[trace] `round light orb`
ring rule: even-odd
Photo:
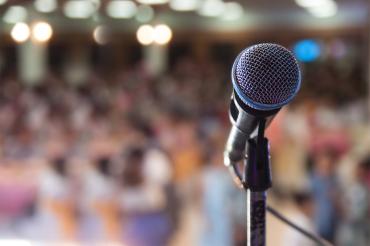
[[[170,8],[176,11],[192,11],[197,10],[201,2],[200,0],[171,0],[169,4]]]
[[[152,20],[154,16],[154,12],[153,8],[148,5],[142,5],[138,6],[136,15],[135,17],[137,21],[143,23],[148,22]]]
[[[95,28],[93,32],[93,37],[96,43],[100,45],[104,45],[108,43],[109,41],[109,33],[108,28],[102,25],[100,25]]]
[[[172,38],[172,31],[168,26],[164,24],[159,24],[161,25],[157,25],[154,29],[154,42],[160,45],[164,45],[168,43],[169,43]]]
[[[50,40],[52,36],[53,32],[52,28],[50,24],[46,22],[39,22],[35,24],[32,29],[32,37],[35,41],[40,42],[46,42]]]
[[[205,0],[200,6],[199,10],[198,8],[198,13],[203,16],[208,17],[217,17],[222,15],[225,9],[224,7],[225,3],[221,0]]]
[[[132,18],[137,12],[137,7],[135,3],[131,1],[127,0],[114,0],[109,2],[106,8],[106,11],[108,15],[112,18],[123,19],[128,18]]]
[[[13,40],[19,43],[25,42],[30,36],[30,30],[29,26],[26,23],[20,22],[16,24],[15,24],[10,33]]]
[[[170,1],[168,0],[138,0],[136,1],[142,4],[155,5],[162,4],[166,4]],[[186,1],[188,0],[183,0]]]
[[[35,0],[34,5],[35,9],[40,12],[45,13],[50,13],[56,10],[58,5],[58,4],[56,0]]]
[[[150,25],[142,25],[137,31],[136,35],[138,40],[140,44],[145,45],[149,45],[154,42],[155,36],[155,32],[154,28]]]

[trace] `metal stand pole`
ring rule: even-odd
[[[265,242],[266,220],[266,192],[252,192],[249,190],[247,190],[247,246],[265,246]]]
[[[269,156],[268,145],[268,140],[263,137],[263,132],[262,130],[257,138],[248,140],[248,156],[245,162],[244,183],[246,184],[247,196],[247,246],[265,246],[266,244],[266,190],[271,187],[271,176]]]

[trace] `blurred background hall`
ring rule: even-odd
[[[268,130],[271,147],[273,186],[268,195],[269,203],[296,223],[319,234],[336,245],[351,246],[370,246],[370,99],[369,95],[370,67],[370,2],[365,0],[89,0],[0,0],[0,246],[60,245],[185,246],[224,246],[245,245],[246,204],[243,192],[237,189],[222,162],[223,147],[230,128],[228,110],[231,91],[230,71],[234,59],[241,50],[256,43],[269,42],[281,44],[295,53],[302,70],[302,87],[296,99],[281,111]],[[267,216],[267,245],[309,246],[314,244],[273,217]]]

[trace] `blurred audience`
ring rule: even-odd
[[[340,221],[339,214],[339,209],[338,207],[340,190],[338,181],[335,173],[337,162],[336,154],[329,150],[324,149],[317,153],[314,159],[313,168],[311,176],[313,195],[316,205],[314,218],[316,227],[320,235],[326,239],[332,242],[334,241],[337,226]]]
[[[299,226],[311,232],[315,232],[315,227],[312,218],[314,214],[314,202],[312,196],[310,193],[311,192],[303,191],[293,193],[294,209],[294,213],[290,215],[290,219]],[[316,245],[315,243],[298,232],[290,228],[286,232],[283,238],[283,245],[291,245],[308,246],[312,246]]]
[[[10,74],[0,77],[0,161],[0,237],[32,238],[46,240],[66,239],[87,242],[123,242],[130,246],[197,245],[245,245],[245,195],[233,187],[232,181],[222,163],[222,152],[229,125],[227,113],[231,88],[225,67],[209,62],[199,64],[187,57],[174,65],[172,72],[156,78],[151,77],[141,65],[107,76],[95,71],[82,83],[75,85],[66,82],[61,75],[50,73],[40,85],[27,86]],[[353,152],[358,157],[368,151],[367,128],[361,101],[350,104],[351,120],[344,120],[343,103],[321,101],[303,88],[302,94],[290,108],[284,109],[269,128],[272,147],[272,168],[274,176],[274,184],[268,199],[282,199],[310,180],[312,190],[294,196],[295,211],[291,219],[306,228],[317,232],[338,245],[369,245],[369,160],[364,161],[355,168],[353,182],[348,186],[343,185],[347,178],[337,173],[342,159],[346,157],[354,167],[356,162],[346,153]],[[287,232],[283,240],[291,245],[313,245],[300,235]],[[304,169],[305,158],[312,160],[310,171]],[[364,146],[361,150],[355,146]]]

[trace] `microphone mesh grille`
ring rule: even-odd
[[[290,98],[294,96],[300,84],[300,73],[298,64],[292,53],[285,48],[279,45],[266,43],[255,45],[243,51],[239,56],[234,73],[238,84],[242,92],[253,102],[269,105],[280,104],[285,102],[288,103]]]

